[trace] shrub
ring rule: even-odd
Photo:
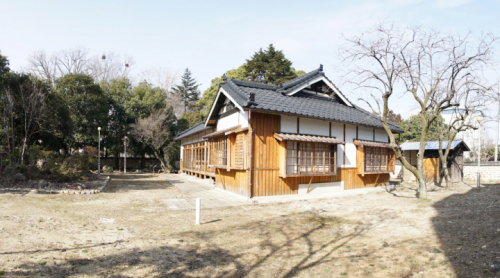
[[[103,172],[108,173],[112,173],[113,171],[113,167],[111,166],[106,165],[104,166],[103,167]]]

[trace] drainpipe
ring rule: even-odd
[[[248,110],[249,115],[248,118],[249,134],[248,132],[249,140],[249,166],[249,183],[248,194],[249,198],[252,198],[252,192],[253,168],[253,132],[251,124],[251,109]]]

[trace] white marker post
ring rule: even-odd
[[[200,223],[201,206],[201,200],[200,198],[196,198],[196,224],[199,225]]]

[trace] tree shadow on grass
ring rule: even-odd
[[[446,254],[458,277],[500,277],[500,186],[494,185],[478,188],[473,188],[466,193],[462,194],[454,194],[434,204],[436,210],[438,215],[432,219],[432,223],[442,245],[442,251]]]
[[[42,265],[31,262],[21,263],[15,270],[6,270],[6,275],[43,275],[57,277],[92,275],[99,277],[262,277],[268,276],[283,277],[307,276],[318,271],[323,276],[338,276],[343,273],[349,273],[349,277],[370,277],[376,269],[360,268],[358,262],[377,264],[380,257],[376,253],[385,247],[381,246],[367,249],[358,248],[361,240],[365,239],[371,228],[371,225],[323,215],[313,212],[305,212],[286,215],[222,229],[214,229],[207,226],[204,230],[196,229],[171,235],[176,238],[176,242],[143,249],[131,249],[113,254],[85,258],[70,256],[62,263],[57,265],[51,264]],[[382,222],[389,218],[397,217],[397,214],[381,213],[377,221]],[[331,268],[340,263],[343,272],[335,273],[321,272]],[[89,253],[93,252],[92,246],[84,246]]]

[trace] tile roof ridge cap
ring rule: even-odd
[[[266,89],[275,90],[279,87],[278,86],[269,84],[255,82],[249,81],[240,80],[236,79],[227,78],[228,81],[229,79],[236,85],[255,88],[269,87]]]

